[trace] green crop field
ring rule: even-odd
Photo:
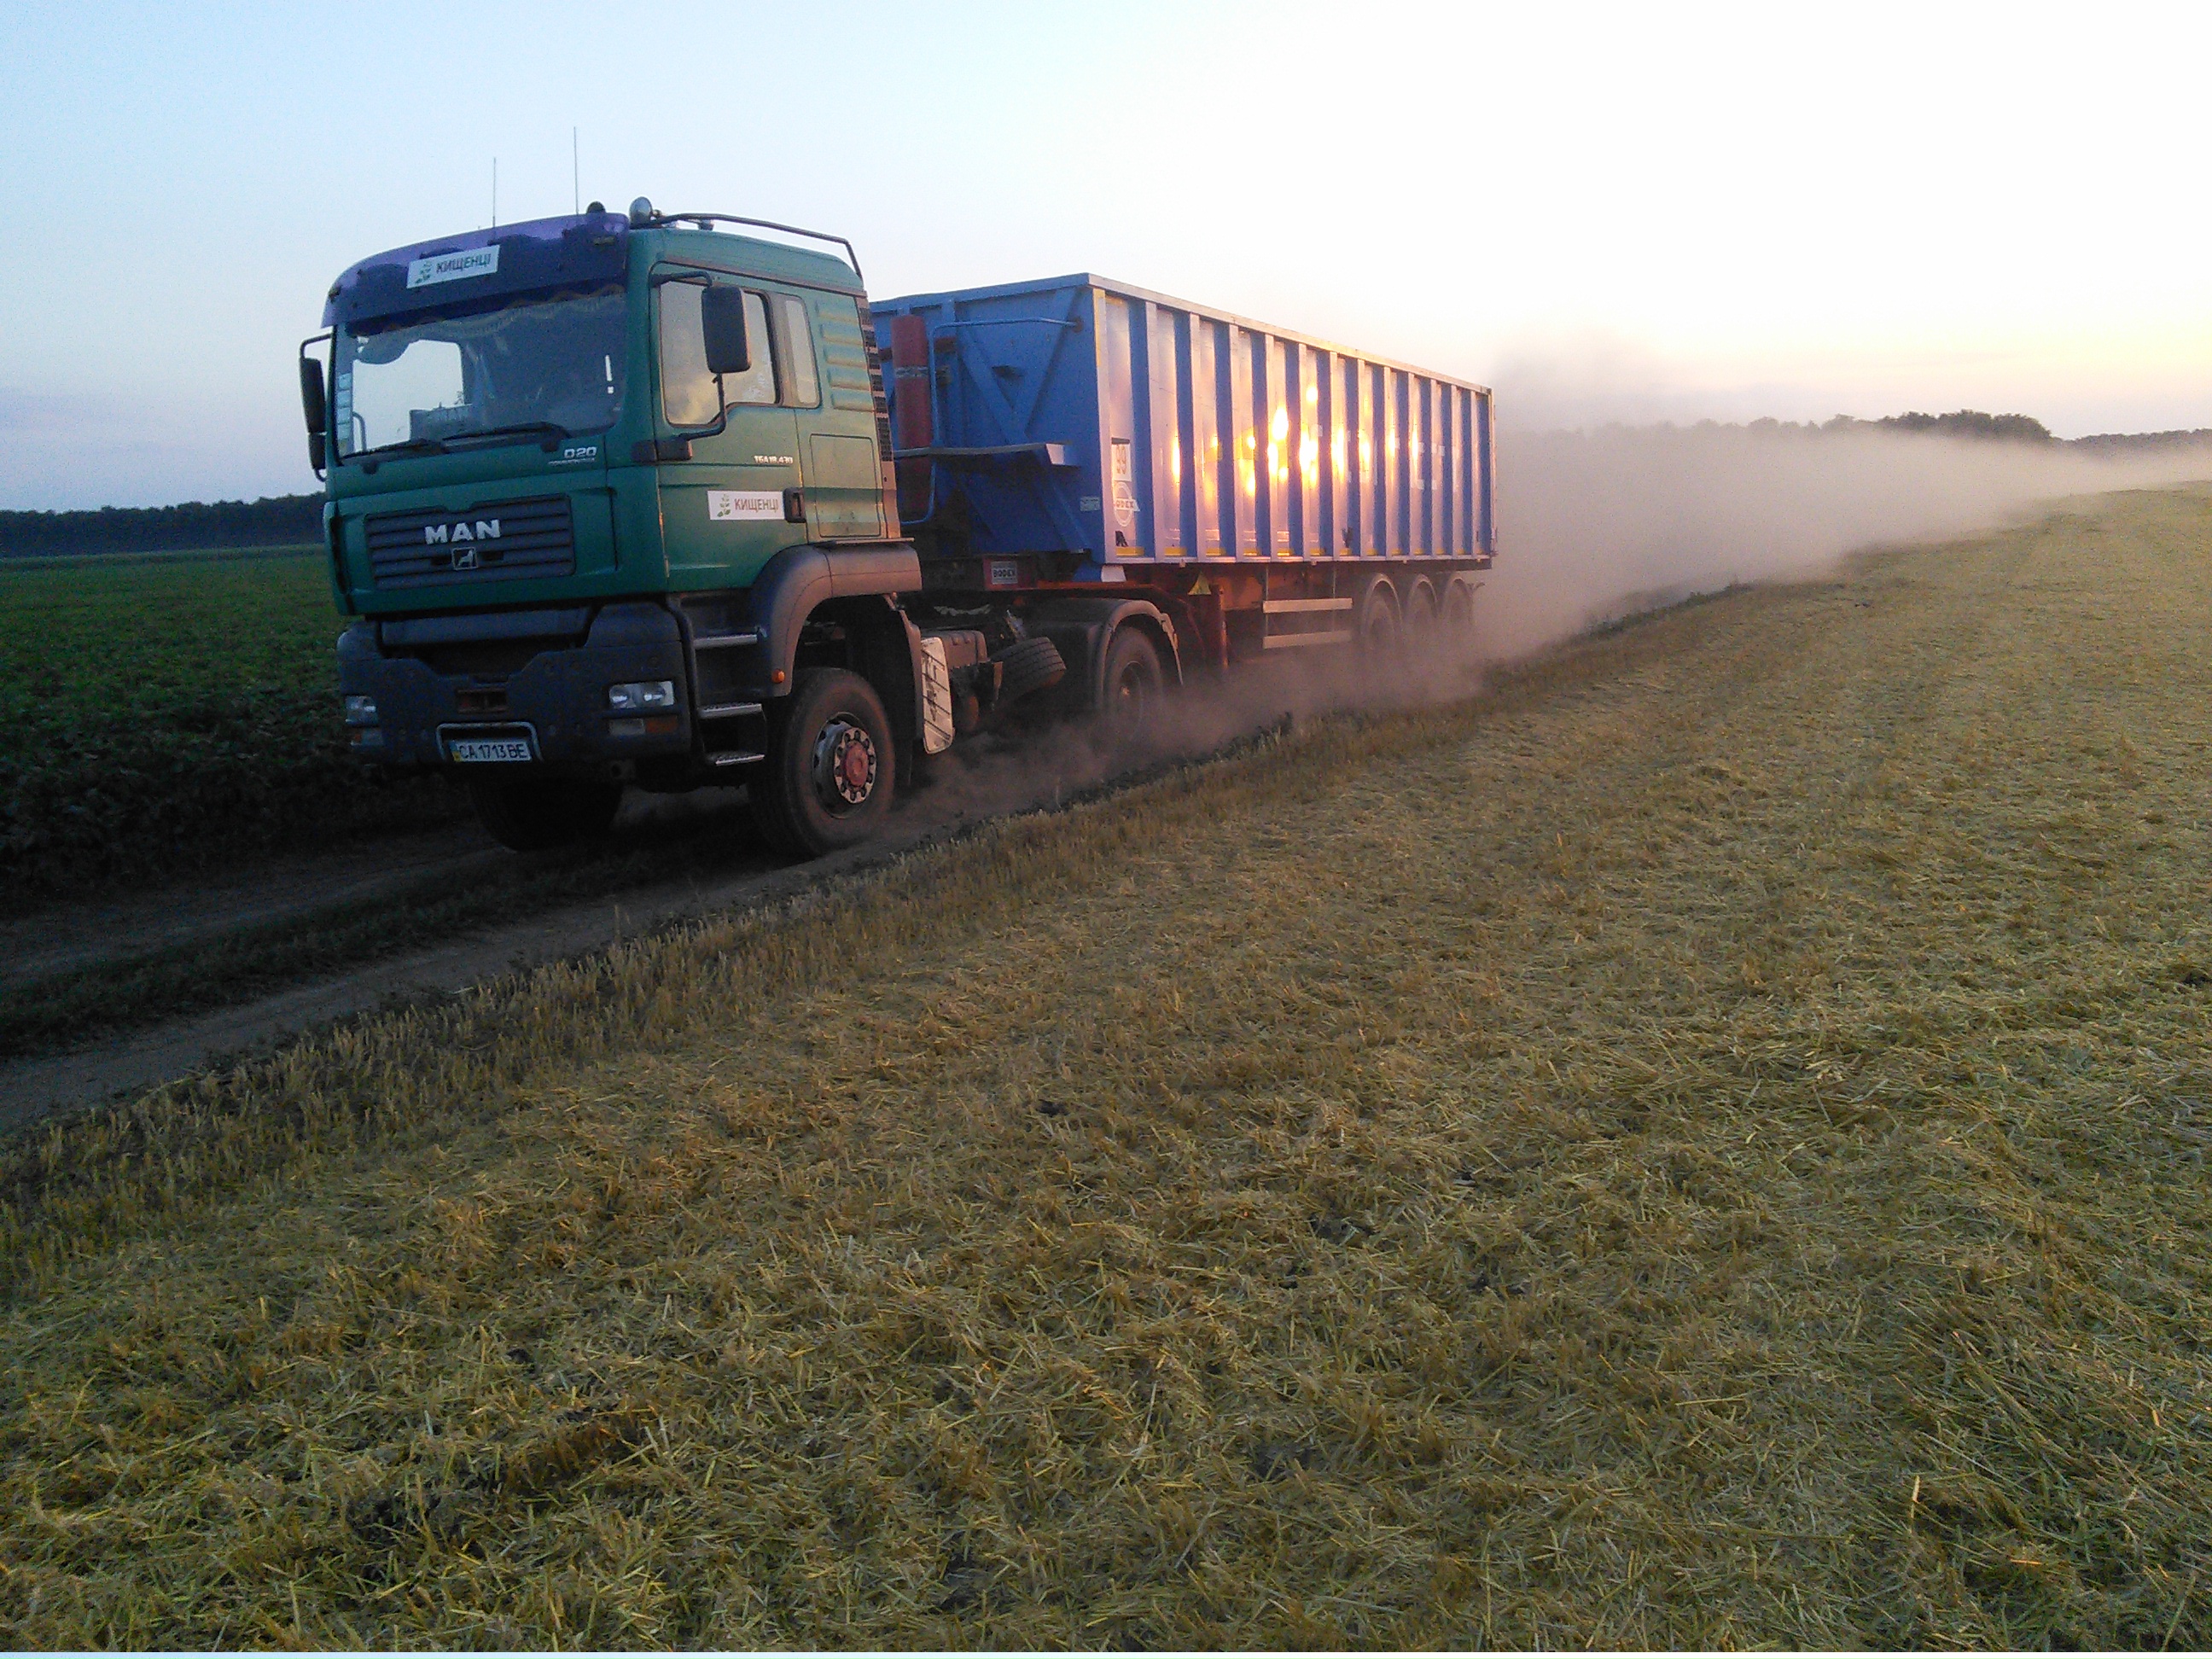
[[[454,806],[435,786],[391,790],[366,781],[345,756],[337,718],[334,641],[339,628],[324,559],[312,549],[278,557],[258,550],[140,560],[111,557],[0,562],[0,902],[11,906],[111,880],[137,881],[191,871],[260,850],[325,842],[332,835],[401,827],[450,816]]]
[[[2211,923],[2212,498],[2140,495],[1984,540],[1872,557],[1839,583],[1744,590],[1553,653],[1459,707],[1327,721],[1066,810],[1016,817],[775,911],[719,919],[339,1030],[259,1063],[22,1136],[0,1161],[0,1640],[11,1646],[1758,1646],[2203,1648],[2212,1637]]]

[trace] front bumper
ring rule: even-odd
[[[404,772],[460,765],[452,757],[452,742],[528,737],[537,772],[600,777],[623,776],[639,762],[665,763],[694,753],[695,730],[683,639],[676,617],[657,605],[633,601],[601,606],[578,637],[579,613],[557,611],[485,613],[386,623],[360,620],[338,640],[340,691],[375,700],[375,726],[350,727],[353,753],[361,761]],[[607,687],[623,681],[669,680],[678,689],[672,718],[626,721],[607,707]]]

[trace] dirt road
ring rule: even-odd
[[[27,1000],[57,981],[122,971],[148,959],[212,951],[261,932],[313,930],[323,920],[417,904],[426,891],[465,890],[471,883],[520,885],[521,915],[459,927],[430,945],[378,948],[374,932],[356,960],[269,991],[210,999],[218,1005],[0,1061],[0,1131],[49,1112],[110,1098],[271,1047],[337,1019],[446,996],[503,972],[572,956],[688,916],[773,901],[960,832],[994,815],[1054,803],[1103,784],[1115,767],[1080,731],[959,751],[937,764],[927,790],[902,804],[887,834],[866,848],[798,866],[759,848],[738,792],[720,789],[684,797],[631,796],[603,857],[605,890],[578,901],[562,891],[592,881],[574,855],[518,860],[473,826],[267,861],[246,873],[94,902],[55,906],[0,926],[0,988]],[[1125,773],[1212,750],[1261,726],[1370,696],[1424,696],[1468,687],[1474,669],[1462,665],[1420,684],[1369,688],[1336,678],[1254,672],[1229,696],[1192,704],[1149,753],[1120,763]],[[533,864],[559,872],[541,898],[529,899]],[[666,856],[636,856],[649,843]]]
[[[366,1012],[435,1000],[501,974],[580,954],[689,916],[785,897],[842,874],[898,856],[949,832],[943,818],[916,813],[868,848],[795,866],[763,854],[732,858],[731,872],[718,880],[688,879],[627,888],[617,896],[549,908],[524,921],[469,933],[438,947],[410,952],[70,1053],[0,1063],[0,1132],[40,1115],[141,1090],[233,1057],[265,1052],[289,1037]],[[302,861],[297,887],[283,900],[260,892],[239,913],[257,921],[311,914],[338,895],[356,900],[435,874],[459,880],[512,857],[501,848],[471,847],[459,834],[437,854],[405,856],[336,890],[322,884],[321,872]],[[195,892],[171,914],[179,940],[215,936],[232,925],[221,894]],[[110,913],[129,926],[82,937],[68,947],[80,965],[146,936],[133,930],[143,910],[119,907]]]

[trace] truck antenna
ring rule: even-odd
[[[580,155],[577,127],[572,125],[572,212],[580,213]]]
[[[497,224],[497,159],[495,155],[492,160],[491,210],[491,228],[495,230]]]

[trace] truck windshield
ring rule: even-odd
[[[585,293],[521,296],[489,308],[426,319],[363,319],[338,331],[334,416],[339,454],[351,456],[397,447],[441,448],[475,434],[601,431],[619,417],[624,380],[625,295],[618,285]]]

